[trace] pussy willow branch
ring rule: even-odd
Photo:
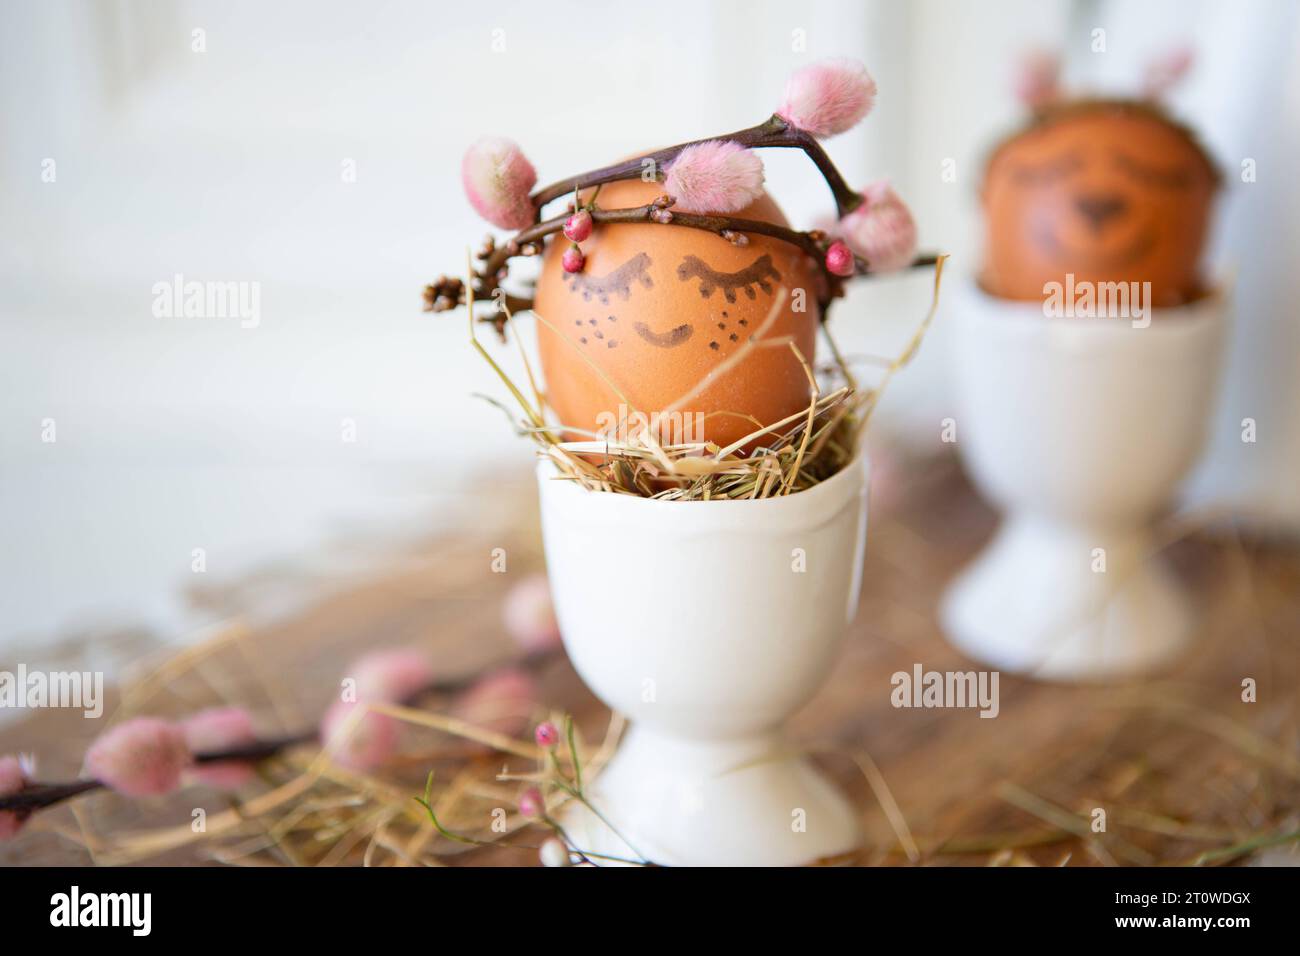
[[[620,209],[597,209],[589,210],[594,222],[606,224],[648,223],[683,226],[713,233],[734,243],[745,245],[745,235],[751,233],[769,236],[795,245],[815,259],[823,258],[829,243],[827,235],[819,230],[801,232],[771,222],[752,220],[717,214],[700,214],[671,211],[671,202],[665,197],[642,206]],[[532,243],[561,230],[567,218],[565,214],[531,226],[516,235],[512,241],[521,245]],[[508,245],[494,251],[485,262],[484,271],[490,273],[504,264],[510,255]],[[864,260],[854,257],[859,271],[867,271],[868,265]]]
[[[709,232],[740,245],[746,244],[748,233],[764,235],[795,245],[821,264],[832,238],[820,230],[802,232],[770,222],[744,219],[727,215],[675,212],[671,210],[672,198],[665,196],[642,206],[620,209],[588,208],[594,222],[604,224],[644,223],[686,227]],[[546,237],[562,230],[568,213],[532,225],[515,234],[504,246],[498,246],[490,239],[476,256],[483,264],[473,277],[470,293],[475,301],[490,301],[502,296],[510,313],[531,308],[532,300],[499,292],[501,282],[508,276],[508,261],[515,256],[540,254]],[[465,290],[460,279],[442,276],[424,290],[424,311],[448,311],[464,303]],[[821,269],[826,282],[817,299],[824,313],[832,300],[842,294],[844,279]],[[937,256],[928,254],[916,257],[909,268],[933,266]],[[493,324],[499,334],[503,334],[505,321],[503,311],[482,320]],[[869,263],[855,255],[857,274],[870,274]]]
[[[54,805],[68,799],[107,787],[101,781],[93,779],[56,783],[33,782],[20,791],[0,798],[0,811],[14,811],[23,816]],[[230,761],[256,762],[276,755],[292,747],[312,742],[318,738],[318,731],[314,730],[262,740],[228,749],[194,754],[194,763],[199,764]]]
[[[51,783],[31,782],[18,792],[0,797],[0,811],[14,811],[24,818],[33,813],[86,793],[105,788],[105,783],[92,779]],[[292,748],[320,740],[318,727],[312,729],[261,740],[226,749],[195,754],[194,763],[199,764],[234,761],[257,762],[277,755]],[[427,695],[459,693],[474,684],[481,675],[472,675],[435,681],[419,689],[401,701],[404,706],[411,706]],[[512,664],[535,671],[557,655],[553,650],[526,654]]]
[[[662,177],[666,167],[686,147],[714,140],[729,140],[751,148],[797,148],[803,150],[818,168],[832,191],[840,218],[860,205],[863,197],[848,185],[819,142],[809,134],[791,126],[779,116],[774,115],[762,124],[721,136],[688,142],[649,153],[624,161],[564,179],[536,191],[531,198],[539,214],[546,204],[585,188],[640,177],[651,162],[657,176]]]
[[[472,276],[468,298],[477,301],[501,300],[496,315],[481,319],[492,324],[504,340],[505,314],[528,310],[533,304],[529,298],[506,293],[500,286],[508,274],[508,260],[515,256],[540,254],[546,237],[562,229],[566,215],[541,221],[541,211],[548,203],[590,187],[642,177],[649,167],[657,179],[663,180],[667,166],[687,147],[714,140],[731,140],[749,148],[798,148],[814,162],[833,193],[840,219],[861,205],[863,197],[849,186],[817,139],[774,114],[761,124],[720,136],[686,142],[563,179],[534,192],[530,198],[539,221],[515,235],[505,246],[498,248],[490,237],[476,257],[485,265]],[[825,283],[819,298],[824,320],[829,302],[843,294],[844,279],[829,272],[823,259],[829,242],[820,231],[801,233],[774,224],[726,217],[677,213],[659,219],[652,211],[665,209],[672,201],[666,197],[648,206],[619,210],[598,210],[592,197],[585,206],[596,222],[664,222],[710,231],[741,244],[749,231],[791,242],[818,260]],[[436,312],[454,309],[467,299],[462,279],[442,276],[424,289],[424,310]],[[915,259],[909,267],[933,265],[938,257],[925,254]],[[869,264],[854,256],[858,274],[870,274]]]

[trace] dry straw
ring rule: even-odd
[[[821,381],[791,336],[767,336],[784,307],[788,291],[779,289],[764,321],[747,341],[668,407],[650,416],[638,409],[608,375],[542,314],[533,313],[538,322],[563,340],[606,383],[637,422],[623,435],[604,435],[548,419],[546,402],[525,349],[515,333],[527,381],[526,391],[510,377],[476,338],[473,300],[468,305],[470,343],[504,383],[523,415],[518,429],[536,443],[540,454],[553,462],[561,478],[577,482],[589,490],[673,500],[752,499],[786,495],[812,487],[834,475],[853,458],[868,421],[890,379],[912,360],[936,313],[945,256],[935,262],[932,300],[928,311],[900,356],[886,360],[881,382],[872,389],[860,388],[825,325],[821,326],[834,360]],[[762,349],[789,349],[809,378],[809,407],[767,426],[739,412],[716,412],[712,415],[749,418],[755,429],[724,448],[707,441],[663,443],[654,422],[672,419],[705,389]],[[514,332],[514,317],[503,302],[507,328]],[[495,401],[514,421],[515,412]],[[566,440],[566,436],[582,436],[581,440]]]

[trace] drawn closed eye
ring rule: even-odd
[[[1172,189],[1187,189],[1191,182],[1191,174],[1186,168],[1163,169],[1141,162],[1125,154],[1117,152],[1114,156],[1114,162],[1123,172],[1144,185],[1152,185]]]
[[[700,281],[700,293],[703,298],[709,298],[715,290],[721,288],[727,301],[735,303],[737,290],[743,290],[749,299],[756,299],[755,286],[771,296],[773,290],[770,280],[781,281],[781,276],[772,263],[770,255],[765,254],[749,266],[736,272],[731,273],[716,271],[694,255],[687,255],[677,269],[678,279],[685,282],[697,277]]]
[[[568,283],[571,292],[581,294],[584,301],[590,301],[594,296],[602,305],[607,305],[611,295],[618,294],[625,302],[629,299],[633,283],[638,282],[647,289],[653,287],[653,281],[648,273],[652,260],[646,252],[640,252],[605,276],[596,276],[585,273],[562,273],[562,280]]]
[[[1043,185],[1064,178],[1084,166],[1084,159],[1076,153],[1069,153],[1044,162],[1032,164],[1020,163],[1013,167],[1012,176],[1017,183],[1027,185]]]

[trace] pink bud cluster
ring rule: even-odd
[[[473,725],[512,737],[518,737],[527,730],[538,696],[536,682],[530,674],[518,668],[505,668],[484,676],[466,691],[451,709],[452,715]],[[485,744],[473,749],[488,750]]]
[[[562,232],[571,242],[571,246],[562,254],[561,263],[565,272],[572,274],[581,272],[585,266],[585,257],[579,244],[589,238],[593,230],[594,219],[588,209],[579,209],[566,219]]]
[[[1143,95],[1150,99],[1157,100],[1165,96],[1174,88],[1190,73],[1195,61],[1194,51],[1189,47],[1179,46],[1156,58],[1149,64],[1145,72],[1143,84]]]
[[[862,63],[847,59],[832,59],[808,65],[792,73],[771,121],[722,139],[703,141],[663,151],[665,196],[648,215],[651,222],[672,223],[671,205],[680,213],[727,215],[747,208],[763,194],[764,166],[754,147],[799,145],[809,152],[808,138],[825,139],[851,130],[873,109],[878,87]],[[908,209],[886,184],[877,183],[863,191],[863,204],[842,218],[824,254],[824,266],[833,276],[850,277],[862,259],[873,274],[907,266],[914,252],[916,228]],[[469,200],[478,212],[499,227],[521,229],[537,222],[538,209],[530,192],[536,184],[536,173],[516,143],[501,138],[484,138],[469,148],[462,162],[462,178]],[[594,206],[584,207],[576,200],[561,230],[568,244],[559,257],[563,271],[570,274],[583,272],[588,261],[581,244],[594,233]],[[1023,79],[1025,99],[1049,96],[1055,85],[1055,61],[1040,60]],[[629,174],[630,163],[589,176],[589,182],[611,181]],[[1174,57],[1158,71],[1157,84],[1186,70],[1184,62]],[[849,202],[841,180],[827,173],[842,209]],[[826,174],[824,153],[813,157]],[[540,200],[555,195],[548,189],[537,195]],[[722,230],[724,238],[736,235],[731,230]]]
[[[185,783],[199,783],[223,789],[235,789],[252,779],[252,763],[237,760],[196,762],[195,755],[230,750],[257,742],[251,717],[245,710],[231,707],[205,710],[179,722],[149,716],[128,720],[106,731],[88,749],[84,762],[84,773],[109,788],[131,797],[159,796],[171,793]]]
[[[521,793],[518,804],[519,811],[525,818],[536,821],[545,820],[547,811],[545,798],[541,789],[536,786],[529,786]],[[534,733],[534,740],[541,749],[552,752],[559,744],[561,737],[559,730],[552,721],[544,721],[536,726]],[[563,852],[563,859],[556,847],[547,852],[544,846],[542,858],[546,865],[566,865],[568,860],[567,852]],[[559,849],[563,850],[562,843]],[[548,857],[552,858],[547,862]]]
[[[9,796],[22,792],[30,782],[33,774],[30,761],[24,757],[11,755],[0,756],[0,796]],[[16,835],[25,821],[17,811],[0,811],[0,840],[8,840]]]
[[[1027,107],[1037,110],[1049,104],[1060,97],[1060,59],[1056,54],[1042,50],[1034,50],[1024,55],[1019,62],[1014,80],[1014,93],[1018,100]]]
[[[875,82],[860,62],[846,59],[814,63],[795,72],[788,81],[783,101],[775,113],[792,126],[819,139],[838,135],[856,126],[872,110],[877,90]]]
[[[254,744],[257,740],[251,716],[246,710],[235,707],[205,709],[182,721],[181,726],[187,748],[196,754],[224,751]],[[254,778],[254,767],[249,761],[232,760],[196,763],[185,772],[186,781],[225,790],[235,790]]]
[[[675,200],[675,208],[683,212],[712,213],[731,213],[745,208],[761,195],[764,181],[764,166],[756,152],[730,140],[713,140],[688,146],[668,165],[665,180],[665,189]]]
[[[851,252],[865,260],[871,273],[880,273],[902,269],[910,263],[915,252],[917,241],[917,229],[909,209],[887,181],[880,181],[867,186],[862,192],[862,203],[840,220],[836,232]],[[837,274],[843,274],[831,267],[831,252],[836,248],[833,244],[827,256],[827,269]],[[837,263],[842,257],[843,253],[837,253]]]
[[[355,692],[337,701],[327,710],[321,725],[321,740],[337,762],[352,769],[362,771],[374,769],[389,760],[397,750],[400,736],[400,724],[394,717],[367,709],[367,703],[401,703],[433,681],[433,667],[425,656],[412,650],[399,649],[374,652],[357,660],[349,670]]]
[[[186,742],[184,730],[179,723],[158,718],[142,717],[125,721],[102,734],[89,748],[84,760],[84,769],[87,775],[118,792],[131,797],[161,796],[176,790],[182,784],[182,774],[193,763],[193,755]]]
[[[538,653],[559,649],[561,645],[561,636],[552,601],[547,577],[543,574],[532,574],[523,578],[507,592],[503,607],[503,617],[506,631],[522,649],[530,653]]]
[[[485,137],[472,145],[463,157],[461,169],[462,183],[471,205],[485,219],[502,229],[521,229],[533,222],[536,212],[529,195],[537,180],[536,171],[517,144],[510,140],[497,137]]]

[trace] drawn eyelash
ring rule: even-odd
[[[1186,189],[1190,182],[1190,176],[1185,169],[1164,170],[1140,162],[1118,151],[1114,156],[1115,163],[1123,170],[1141,182],[1173,189]]]
[[[694,278],[700,279],[700,293],[703,298],[709,298],[717,288],[721,288],[727,301],[735,303],[737,289],[743,289],[748,298],[752,299],[756,297],[754,285],[771,296],[772,288],[769,280],[781,281],[781,274],[773,267],[770,255],[765,254],[749,266],[735,273],[718,272],[693,255],[686,256],[677,270],[678,278],[684,282]]]
[[[632,282],[638,282],[647,289],[653,287],[653,281],[647,272],[652,261],[647,253],[641,252],[611,272],[603,276],[593,276],[586,273],[562,273],[562,280],[570,284],[570,291],[580,293],[584,301],[590,301],[594,296],[602,305],[607,305],[612,294],[619,294],[626,302],[630,297]]]
[[[1013,175],[1017,182],[1031,185],[1047,183],[1066,176],[1082,167],[1083,159],[1076,154],[1071,153],[1043,163],[1034,165],[1021,164],[1014,167]]]

